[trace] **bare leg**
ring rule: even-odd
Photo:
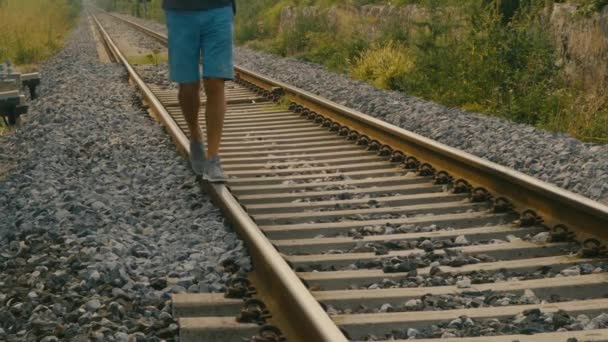
[[[179,88],[178,97],[181,108],[189,128],[191,135],[191,141],[202,142],[202,134],[198,119],[198,114],[200,106],[200,97],[199,93],[200,89],[200,82],[179,84]]]
[[[224,86],[225,81],[222,79],[204,79],[204,87],[207,98],[206,109],[207,142],[208,150],[208,159],[217,156],[219,152],[224,122],[224,118],[226,110],[226,104]]]

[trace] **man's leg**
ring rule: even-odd
[[[205,148],[198,120],[198,113],[200,106],[200,79],[199,62],[201,54],[201,48],[199,18],[199,12],[177,11],[167,11],[166,15],[168,32],[170,79],[179,84],[178,99],[191,134],[190,149],[190,161],[194,172],[199,175],[203,175],[205,158]]]
[[[185,118],[191,135],[190,138],[190,160],[193,171],[199,175],[203,175],[205,164],[205,146],[199,122],[200,96],[200,81],[195,82],[185,83],[179,83],[178,98],[182,112]]]
[[[205,91],[207,96],[206,115],[207,128],[208,156],[205,166],[203,178],[211,182],[222,182],[227,179],[222,169],[219,155],[220,143],[222,134],[226,104],[224,89],[225,80],[230,80],[234,78],[232,37],[233,33],[233,14],[231,6],[204,11],[201,17],[201,42],[203,58],[203,74]]]
[[[200,82],[196,82],[192,83],[187,83],[179,84],[178,99],[190,132],[191,134],[191,141],[202,142],[203,139],[199,123],[200,93]]]
[[[224,122],[224,118],[226,110],[225,89],[224,85],[225,81],[222,79],[204,79],[204,87],[207,99],[205,114],[206,117],[208,158],[212,158],[218,156],[219,152]]]

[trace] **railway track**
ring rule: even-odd
[[[608,236],[608,207],[390,125],[298,89],[236,67],[237,80],[227,83],[228,110],[221,154],[230,180],[226,185],[204,185],[248,246],[255,270],[245,279],[235,279],[228,296],[221,294],[176,294],[173,298],[174,314],[179,320],[182,341],[239,341],[254,337],[259,341],[288,341],[404,340],[411,337],[461,337],[458,341],[608,341],[608,306],[608,271],[603,244]],[[180,150],[188,154],[188,130],[177,103],[176,91],[156,84],[146,84],[122,54],[97,19],[93,19],[113,59],[127,67],[132,82],[140,89],[151,114],[165,126]],[[166,38],[128,19],[111,16],[166,44]]]

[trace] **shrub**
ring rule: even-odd
[[[361,23],[347,12],[336,11],[333,15],[334,19],[331,24],[328,22],[325,14],[314,14],[314,17],[308,16],[297,20],[310,21],[307,25],[312,25],[317,28],[314,32],[308,31],[303,32],[305,38],[304,43],[300,48],[299,52],[292,54],[297,56],[304,60],[326,65],[330,70],[344,72],[348,72],[351,60],[355,59],[365,50],[369,47],[369,42],[363,33],[359,30]],[[297,25],[293,29],[302,31],[302,28]],[[319,24],[321,17],[323,20],[323,24]],[[292,31],[291,34],[297,34]]]
[[[307,14],[301,14],[297,16],[292,27],[283,31],[278,37],[273,51],[282,55],[298,55],[308,50],[308,48],[317,43],[313,40],[319,33],[336,34],[336,26],[329,23],[326,17],[325,13],[318,13],[312,12]]]
[[[247,42],[253,40],[262,40],[272,38],[276,38],[279,30],[279,24],[281,10],[292,3],[288,0],[258,0],[254,1],[246,0],[237,0],[237,18],[235,22],[235,37],[237,42]]]
[[[354,61],[351,70],[351,75],[356,78],[362,80],[367,81],[379,88],[386,89],[395,89],[401,80],[408,77],[408,75],[413,69],[415,64],[411,55],[408,54],[406,49],[391,42],[381,46],[377,46],[364,52],[361,56]]]

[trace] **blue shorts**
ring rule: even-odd
[[[230,80],[234,79],[233,50],[233,31],[234,14],[231,6],[202,11],[185,11],[169,10],[165,11],[168,31],[170,80],[180,83],[192,83],[200,80],[201,74],[199,67],[199,62],[202,55],[203,63],[202,78],[216,78]]]

